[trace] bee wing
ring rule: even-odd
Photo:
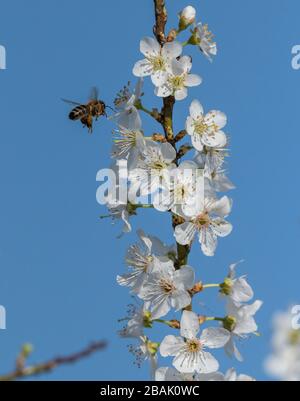
[[[97,87],[92,87],[90,94],[90,100],[98,100],[98,98],[99,92]]]
[[[78,106],[82,105],[80,103],[69,100],[62,98],[61,100],[69,104]]]

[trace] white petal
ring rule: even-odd
[[[180,58],[178,62],[181,67],[181,70],[184,72],[189,73],[192,67],[192,58],[189,56],[185,55]]]
[[[192,136],[192,143],[194,147],[197,151],[202,152],[203,148],[202,136],[196,133],[195,132]]]
[[[192,117],[190,116],[188,116],[186,122],[186,127],[185,125],[186,130],[189,135],[193,135],[194,131],[194,121]]]
[[[153,207],[157,210],[161,212],[165,212],[171,209],[172,206],[174,202],[174,193],[164,188],[161,192],[154,194],[153,203]]]
[[[201,248],[205,256],[214,256],[215,251],[217,246],[217,238],[213,231],[212,231],[210,227],[208,228],[204,228],[200,230],[199,236],[199,240],[201,244]]]
[[[176,337],[172,335],[167,335],[163,340],[160,346],[160,354],[164,357],[171,356],[175,356],[180,350],[184,344],[184,340],[180,337]]]
[[[175,59],[181,55],[183,49],[181,44],[179,42],[173,41],[175,42],[166,43],[163,47],[162,51],[162,55],[167,59],[170,60]]]
[[[226,330],[222,328],[211,327],[211,328],[204,329],[201,335],[200,339],[205,345],[206,346],[210,348],[220,348],[224,346],[230,339],[230,333]]]
[[[151,317],[154,319],[158,319],[164,316],[170,311],[171,307],[171,306],[169,302],[169,298],[170,297],[166,296],[161,300],[160,300],[155,303],[153,303],[152,301],[150,310],[151,312]]]
[[[203,115],[204,111],[203,107],[199,101],[195,99],[196,100],[193,100],[190,106],[190,114],[193,119],[196,120]]]
[[[206,374],[210,373],[215,372],[219,369],[219,364],[218,362],[213,355],[207,352],[203,352],[200,354],[202,354],[196,369],[197,372]]]
[[[238,361],[242,362],[243,360],[243,358],[236,346],[234,342],[232,335],[231,338],[229,342],[225,345],[225,350],[226,354],[230,357],[235,356]]]
[[[186,307],[191,304],[191,298],[188,292],[184,290],[176,290],[172,295],[171,300],[171,304],[173,308],[177,311]]]
[[[253,297],[254,294],[252,289],[243,276],[239,278],[234,281],[234,283],[232,289],[231,297],[235,302],[240,303],[246,302],[250,301]]]
[[[208,133],[202,135],[202,140],[203,144],[209,147],[224,147],[222,146],[226,145],[227,141],[226,135],[222,131],[218,131],[216,132],[212,133],[214,134],[208,132]]]
[[[225,237],[229,235],[232,231],[233,227],[230,223],[221,218],[215,218],[214,220],[213,218],[212,224],[211,226],[213,231],[217,236],[221,237]]]
[[[197,335],[200,326],[198,317],[196,313],[188,311],[183,311],[180,324],[180,332],[181,336],[187,339],[194,339]]]
[[[225,381],[236,381],[237,379],[237,374],[234,368],[232,368],[228,370],[225,375]]]
[[[194,237],[196,232],[196,228],[194,224],[190,222],[186,222],[176,226],[174,234],[177,242],[182,245],[188,245],[192,241]]]
[[[232,207],[232,203],[230,199],[226,196],[223,196],[222,198],[211,204],[209,210],[214,213],[221,217],[226,217],[230,212]]]
[[[156,56],[159,54],[160,54],[160,46],[156,39],[155,39],[151,37],[146,37],[142,39],[140,43],[140,50],[142,54],[147,57]]]
[[[157,87],[159,87],[166,83],[166,82],[168,78],[168,74],[166,71],[158,70],[160,71],[152,72],[151,79],[153,84]]]
[[[183,88],[175,91],[174,95],[176,100],[179,101],[183,100],[188,96],[188,92],[186,87]]]
[[[206,116],[206,118],[210,119],[217,125],[219,129],[222,129],[227,123],[227,117],[223,112],[216,110],[211,110]]]
[[[171,95],[172,95],[173,91],[169,84],[168,85],[164,84],[164,85],[155,88],[155,92],[156,96],[161,97],[167,97]]]
[[[160,149],[164,160],[168,162],[171,162],[175,160],[176,156],[176,151],[173,146],[169,143],[165,142],[167,143],[163,143],[160,145]]]
[[[258,300],[256,300],[252,305],[248,305],[244,306],[244,309],[246,313],[253,316],[261,307],[263,303],[262,301]]]
[[[137,77],[145,77],[150,75],[153,73],[153,69],[152,65],[146,58],[135,63],[134,67],[133,68],[133,75],[135,75]]]
[[[192,288],[194,284],[195,278],[195,273],[193,268],[189,266],[185,265],[186,266],[183,266],[178,270],[174,273],[174,284],[179,283],[183,284],[184,288],[187,290]]]
[[[117,123],[121,126],[130,130],[140,130],[142,126],[142,121],[137,109],[132,107],[132,108],[120,113],[118,118],[117,119]]]
[[[194,87],[200,85],[202,82],[202,78],[199,76],[195,74],[189,74],[185,79],[185,86],[190,87]]]

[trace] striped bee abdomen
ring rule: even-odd
[[[86,115],[87,111],[87,109],[86,105],[81,105],[76,107],[70,112],[69,117],[69,119],[74,120],[80,119],[81,118]]]

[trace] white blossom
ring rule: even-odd
[[[182,266],[179,270],[175,270],[172,260],[167,263],[159,264],[156,266],[155,270],[151,272],[138,295],[142,299],[144,300],[146,309],[150,311],[154,320],[166,315],[172,307],[177,311],[187,306],[191,303],[191,297],[188,291],[193,287],[195,277],[194,270],[189,266]]]
[[[186,124],[186,129],[188,133],[192,138],[192,143],[196,150],[202,151],[204,146],[220,148],[226,145],[227,139],[225,134],[221,129],[226,125],[227,119],[225,114],[219,111],[215,110],[208,112],[205,116],[204,111],[202,106],[198,100],[194,100],[191,104],[190,109],[190,115],[187,119]]]
[[[120,220],[124,223],[121,236],[122,236],[122,234],[131,232],[132,228],[130,222],[129,223],[130,216],[135,215],[135,210],[132,204],[128,203],[126,204],[111,198],[109,200],[108,198],[106,205],[109,211],[109,217],[111,217],[113,221],[113,223],[116,221]]]
[[[235,341],[236,338],[247,338],[251,334],[255,334],[257,331],[257,325],[253,317],[262,305],[262,301],[258,300],[250,305],[242,305],[238,306],[232,302],[228,302],[227,307],[227,316],[223,324],[230,334],[230,339],[226,345],[225,348],[226,353],[230,356],[234,355],[241,362],[243,359],[241,355],[236,346]]]
[[[196,152],[194,160],[200,167],[204,169],[206,175],[211,177],[221,170],[223,163],[224,165],[225,156],[227,156],[227,151],[224,147],[216,148],[207,147],[205,146],[201,152]]]
[[[146,361],[148,361],[150,365],[150,374],[152,379],[154,379],[155,373],[157,369],[157,354],[158,344],[149,340],[149,338],[145,336],[140,336],[138,345],[133,346],[133,345],[129,346],[129,352],[134,356],[135,360],[135,364],[139,367]]]
[[[138,77],[142,77],[151,76],[152,81],[155,86],[161,86],[167,81],[168,75],[167,71],[172,60],[180,56],[182,52],[182,45],[178,42],[175,41],[170,43],[165,43],[162,47],[155,38],[147,37],[142,39],[140,43],[140,49],[141,53],[145,56],[145,59],[138,61],[135,65],[133,69],[133,74]]]
[[[139,308],[132,304],[128,305],[127,315],[128,316],[118,321],[126,321],[127,323],[125,327],[119,331],[119,335],[124,338],[139,338],[144,335],[144,330],[145,322],[151,322],[151,314],[147,311],[146,311],[144,307]]]
[[[238,263],[236,263],[229,266],[229,273],[227,277],[221,285],[221,289],[220,290],[221,294],[225,295],[227,298],[238,306],[243,303],[250,301],[253,297],[253,291],[251,287],[246,280],[246,276],[243,276],[236,278],[235,277],[236,272],[235,271]]]
[[[123,127],[119,127],[119,129],[114,131],[115,135],[114,144],[112,154],[112,156],[118,159],[122,159],[126,158],[128,162],[128,169],[132,168],[137,163],[140,153],[143,152],[145,145],[145,140],[144,136],[141,131],[135,130],[130,130]]]
[[[201,52],[211,61],[213,56],[216,56],[217,52],[217,48],[216,44],[213,40],[213,34],[209,31],[208,26],[207,24],[197,23],[199,24],[195,25],[194,33],[196,40],[198,46]]]
[[[131,291],[136,294],[140,292],[143,285],[148,276],[152,271],[165,264],[169,264],[168,256],[171,251],[171,248],[166,246],[157,238],[145,235],[143,231],[139,229],[138,234],[140,242],[129,247],[125,260],[130,269],[129,273],[117,277],[117,282],[122,286],[130,287]]]
[[[153,141],[147,141],[141,158],[137,163],[136,168],[135,168],[129,172],[129,180],[135,184],[139,184],[141,195],[144,196],[153,193],[163,186],[164,179],[168,177],[170,171],[174,169],[177,166],[174,162],[176,158],[176,152],[172,145],[168,143],[162,143],[160,144]]]
[[[204,196],[203,171],[198,168],[197,164],[192,161],[185,161],[180,164],[178,168],[174,168],[165,180],[164,185],[161,192],[157,193],[154,198],[153,204],[156,209],[160,211],[165,211],[170,210],[174,213],[179,215],[183,214],[191,217],[197,209],[199,199]]]
[[[160,352],[163,357],[174,356],[173,365],[179,372],[186,373],[192,373],[196,372],[201,373],[209,373],[217,371],[219,366],[218,362],[211,353],[204,350],[207,348],[220,348],[224,346],[229,339],[229,335],[227,331],[221,328],[212,327],[203,330],[199,338],[197,335],[200,328],[198,316],[194,312],[184,311],[182,315],[180,326],[180,331],[181,337],[176,337],[173,335],[169,335],[165,337],[160,346]]]
[[[156,96],[163,97],[174,96],[176,100],[180,101],[186,98],[188,94],[187,88],[197,86],[202,83],[202,78],[195,74],[190,74],[192,66],[192,62],[191,57],[187,56],[182,56],[179,60],[175,59],[171,62],[171,64],[168,70],[168,76],[166,81],[161,85],[156,87],[155,92]]]
[[[156,370],[155,375],[155,381],[188,381],[186,382],[194,381],[206,382],[207,381],[221,381],[219,382],[228,381],[255,381],[255,379],[247,375],[243,374],[238,375],[236,371],[232,368],[227,371],[225,375],[220,372],[215,372],[206,374],[192,373],[180,373],[177,369],[170,367],[161,367]]]
[[[182,245],[191,244],[197,232],[203,253],[207,256],[213,256],[217,246],[217,237],[224,237],[230,234],[232,230],[232,225],[224,219],[231,211],[231,202],[226,195],[219,200],[211,199],[205,199],[204,204],[195,217],[191,218],[183,223],[177,226],[174,234],[177,242]]]
[[[136,85],[134,92],[131,92],[129,85],[124,87],[120,92],[114,102],[117,112],[110,118],[115,120],[118,125],[126,129],[134,131],[140,131],[142,127],[142,121],[138,110],[135,105],[140,98],[142,94],[143,79],[139,79]]]

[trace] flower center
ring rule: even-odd
[[[204,135],[202,134],[207,133],[213,134],[219,130],[219,128],[213,121],[205,120],[205,118],[203,117],[199,117],[198,120],[194,121],[194,132],[200,135]],[[214,116],[213,114],[212,119]]]
[[[176,187],[174,192],[174,196],[176,203],[178,203],[184,199],[186,195],[187,191],[187,187],[186,189],[185,185],[180,185]]]
[[[196,218],[195,223],[198,227],[200,229],[204,227],[208,227],[210,224],[210,218],[208,212],[203,212]]]
[[[175,289],[175,288],[174,284],[166,279],[161,279],[160,282],[160,286],[163,291],[167,294],[168,294],[172,293]]]
[[[169,81],[172,86],[174,90],[179,90],[183,88],[184,88],[185,76],[183,75],[179,75],[181,76],[174,76],[169,78]]]
[[[165,71],[166,69],[166,64],[164,58],[161,56],[157,56],[155,57],[150,57],[149,60],[151,62],[154,72],[161,71]]]
[[[191,339],[193,340],[188,340],[186,344],[189,352],[194,353],[198,352],[202,349],[202,345],[200,341],[197,339]]]

